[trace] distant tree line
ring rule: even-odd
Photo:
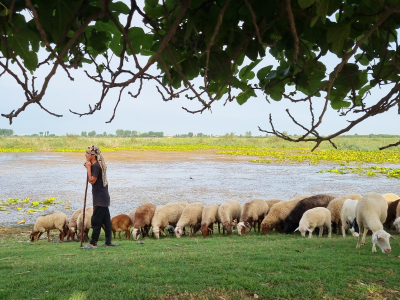
[[[0,136],[12,136],[14,134],[14,130],[10,129],[0,129]]]

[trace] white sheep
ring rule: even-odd
[[[358,200],[346,199],[343,204],[341,212],[341,218],[342,232],[344,239],[346,236],[346,232],[349,228],[350,227],[351,232],[354,237],[358,237],[359,233],[355,232],[360,228],[358,228],[358,224],[356,220],[356,207],[358,203]]]
[[[57,229],[60,231],[60,240],[63,241],[65,236],[68,234],[68,218],[64,213],[60,212],[55,212],[50,214],[49,214],[38,217],[36,221],[32,232],[30,238],[32,242],[37,241],[44,232],[48,232],[47,233],[48,242],[50,242],[50,236],[49,234],[50,230]]]
[[[396,229],[396,233],[399,234],[400,234],[400,217],[399,217],[394,221],[393,225],[394,225]]]
[[[322,207],[316,207],[306,211],[303,215],[299,223],[299,227],[295,231],[299,230],[302,236],[305,237],[306,232],[309,231],[309,238],[312,238],[312,233],[315,228],[319,226],[319,237],[323,237],[322,236],[325,225],[328,229],[328,238],[331,238],[331,215],[330,211],[326,208]]]
[[[227,231],[229,235],[232,234],[232,222],[235,220],[240,220],[241,212],[241,206],[239,202],[235,200],[228,200],[219,206],[218,211],[218,216],[223,226],[223,234],[225,230]]]
[[[365,245],[365,238],[369,229],[373,232],[372,237],[372,244],[373,242],[372,252],[377,252],[376,247],[376,243],[380,247],[383,253],[390,253],[391,249],[390,245],[389,238],[393,238],[390,234],[383,230],[383,222],[385,222],[387,215],[387,206],[385,198],[380,194],[371,192],[364,195],[358,202],[356,207],[356,211],[357,221],[359,226],[360,234],[358,238],[358,242],[356,248],[358,248],[362,245]],[[361,231],[363,233],[361,236]]]
[[[201,226],[200,231],[202,232],[203,236],[203,237],[207,237],[209,232],[213,233],[214,225],[214,223],[218,223],[218,228],[220,228],[220,221],[218,215],[218,209],[219,205],[217,204],[208,204],[210,205],[206,205],[203,209],[201,221]]]
[[[129,211],[128,215],[131,219],[133,224],[135,220],[135,215],[136,209],[132,209],[134,210]]]
[[[196,202],[190,204],[183,209],[181,216],[176,226],[175,231],[176,237],[179,238],[182,236],[184,227],[189,225],[189,236],[193,236],[195,234],[194,229],[195,225],[201,223],[202,217],[203,208],[204,208],[203,204],[199,203],[200,202]]]
[[[172,203],[159,207],[157,207],[152,220],[152,232],[158,240],[160,232],[165,236],[164,229],[170,225],[175,226],[179,220],[180,217],[184,208],[183,206],[177,203]]]
[[[67,237],[67,241],[68,240],[71,238],[73,241],[77,230],[76,223],[77,225],[77,219],[80,213],[82,213],[83,209],[82,207],[81,209],[77,209],[72,215],[69,221],[69,229]]]
[[[340,229],[342,225],[341,222],[341,213],[343,204],[346,199],[358,200],[361,199],[362,195],[358,194],[349,194],[342,197],[336,198],[329,202],[327,209],[330,210],[331,214],[331,220],[333,227],[333,232],[336,233],[340,234]]]
[[[77,219],[77,228],[79,232],[78,235],[78,240],[87,242],[89,240],[88,235],[89,230],[92,228],[91,221],[91,219],[93,215],[93,208],[92,206],[85,209],[85,226],[83,226],[83,211],[80,213]]]
[[[240,220],[237,226],[238,231],[238,235],[245,235],[245,232],[251,230],[252,223],[254,223],[254,232],[256,229],[256,224],[258,224],[258,233],[260,230],[261,222],[263,221],[269,210],[269,206],[265,200],[259,199],[254,199],[244,204],[242,208]]]

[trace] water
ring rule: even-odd
[[[274,198],[287,199],[304,194],[331,193],[340,196],[351,193],[365,194],[366,192],[391,193],[400,194],[399,180],[382,177],[361,177],[356,174],[341,175],[329,173],[317,173],[323,169],[327,169],[327,165],[292,164],[288,165],[276,164],[257,164],[248,162],[249,157],[238,156],[216,155],[211,151],[179,152],[165,152],[147,151],[150,153],[136,152],[104,153],[108,168],[108,176],[111,205],[110,209],[112,216],[122,213],[126,213],[144,203],[149,202],[158,205],[174,202],[184,202],[221,203],[232,198],[243,203],[255,198],[270,199]],[[27,224],[33,224],[39,215],[53,211],[63,211],[70,217],[75,209],[82,208],[86,181],[86,172],[83,166],[84,153],[37,153],[0,153],[0,199],[29,197],[34,200],[43,200],[49,197],[67,201],[44,212],[20,215],[16,209],[10,209],[10,215],[0,211],[0,225],[9,225],[25,219]],[[90,183],[87,202],[90,206],[92,202]],[[67,204],[73,209],[64,209]]]

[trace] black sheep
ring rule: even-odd
[[[300,220],[305,212],[310,209],[317,207],[327,207],[330,201],[336,198],[332,195],[328,194],[318,194],[302,200],[297,203],[296,205],[284,221],[283,228],[284,233],[290,233],[294,231],[299,225]]]

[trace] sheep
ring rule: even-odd
[[[199,223],[201,223],[202,217],[203,208],[204,208],[203,204],[199,203],[200,202],[196,202],[190,204],[183,209],[181,216],[176,226],[175,231],[176,237],[179,238],[182,236],[184,227],[189,225],[189,236],[193,236],[195,234],[194,229],[195,225]]]
[[[356,207],[356,213],[358,225],[360,230],[360,234],[358,238],[358,242],[356,248],[360,248],[361,245],[365,245],[365,238],[369,229],[373,232],[372,237],[372,244],[373,242],[372,252],[377,252],[376,247],[376,243],[380,247],[383,253],[390,253],[391,249],[390,245],[389,238],[393,238],[390,234],[383,230],[383,226],[382,223],[386,220],[387,214],[387,205],[384,197],[380,194],[371,192],[364,195],[359,201]],[[363,233],[361,236],[361,231]]]
[[[400,217],[396,218],[396,219],[393,224],[395,227],[397,235],[398,234],[400,234]]]
[[[131,219],[133,224],[135,221],[135,215],[136,209],[132,209],[134,210],[129,211],[128,215]]]
[[[356,207],[358,203],[358,200],[348,199],[346,199],[343,204],[341,212],[341,222],[342,234],[345,239],[346,235],[346,232],[349,228],[350,227],[351,232],[354,237],[358,237],[359,233],[359,229],[358,224],[356,218]]]
[[[312,238],[312,233],[315,228],[319,226],[319,236],[321,239],[323,231],[325,225],[328,229],[328,238],[331,238],[331,215],[330,211],[326,208],[322,207],[316,207],[306,211],[303,215],[299,223],[299,227],[295,231],[299,230],[303,238],[308,230],[309,234],[309,238]]]
[[[235,220],[239,220],[241,215],[241,206],[239,202],[235,200],[228,200],[219,206],[218,211],[218,217],[223,226],[223,234],[226,230],[229,235],[233,234],[232,233],[232,224],[231,222]]]
[[[49,232],[53,229],[58,229],[60,232],[60,240],[63,241],[65,236],[68,234],[69,227],[68,226],[69,222],[67,217],[64,213],[60,212],[53,212],[55,213],[48,214],[38,217],[36,221],[32,232],[29,239],[33,242],[37,241],[44,232],[48,232],[47,233],[48,242],[50,242],[50,237]]]
[[[390,229],[393,225],[393,223],[397,216],[398,206],[399,208],[398,202],[399,204],[400,199],[389,203],[388,205],[387,212],[387,217],[383,225],[388,229]]]
[[[262,222],[269,211],[269,207],[265,200],[259,199],[255,199],[248,202],[243,205],[240,220],[237,226],[238,231],[238,235],[245,235],[245,232],[251,230],[252,223],[254,222],[254,232],[256,228],[256,222],[258,225],[258,232],[260,232],[261,221]]]
[[[77,219],[80,213],[82,213],[83,209],[83,208],[76,210],[72,215],[70,220],[69,221],[69,230],[67,236],[67,240],[72,239],[73,242],[77,229],[76,224],[77,226]]]
[[[268,205],[269,207],[269,211],[272,207],[272,206],[276,204],[277,203],[284,201],[285,200],[277,199],[271,199],[269,200],[265,200],[265,201]]]
[[[295,198],[277,203],[271,207],[267,215],[264,219],[261,224],[262,231],[264,235],[269,233],[270,229],[275,228],[276,232],[281,232],[281,224],[286,218],[297,203],[303,199],[310,197],[312,195],[302,195]]]
[[[150,203],[145,203],[147,204],[142,205],[137,208],[135,213],[134,216],[134,220],[133,224],[132,235],[134,240],[138,240],[142,233],[143,237],[148,236],[148,234],[151,224],[152,219],[154,215],[156,208],[156,206]]]
[[[393,193],[387,193],[382,195],[385,199],[388,206],[391,202],[392,202],[396,200],[400,199],[400,197],[397,195]]]
[[[133,225],[132,220],[128,215],[124,214],[121,214],[116,216],[111,219],[111,227],[113,234],[114,240],[116,232],[118,232],[119,239],[121,239],[121,234],[120,236],[121,230],[125,232],[126,239],[130,239],[130,229]]]
[[[91,219],[93,215],[93,207],[89,207],[85,209],[85,226],[83,226],[83,211],[80,213],[77,219],[77,228],[79,231],[78,236],[78,240],[81,241],[88,242],[89,240],[88,233],[90,229],[92,227],[91,223]]]
[[[164,229],[169,225],[174,225],[178,222],[184,208],[183,206],[177,203],[172,203],[156,208],[151,224],[152,226],[152,232],[158,240],[160,232],[165,236]]]
[[[218,228],[220,232],[220,221],[218,215],[218,204],[209,204],[203,208],[202,216],[201,221],[201,226],[200,230],[202,233],[203,237],[207,237],[209,232],[213,234],[214,224],[214,223],[218,223]]]
[[[285,233],[289,233],[294,231],[296,227],[297,228],[301,218],[303,216],[304,212],[315,207],[327,207],[330,201],[336,198],[332,195],[326,194],[320,194],[316,195],[304,199],[299,201],[284,221],[283,229]]]
[[[362,195],[358,194],[349,194],[342,197],[336,198],[329,202],[327,209],[331,211],[332,231],[335,233],[340,234],[340,229],[342,225],[341,222],[341,213],[343,204],[346,199],[358,200],[361,199]]]

